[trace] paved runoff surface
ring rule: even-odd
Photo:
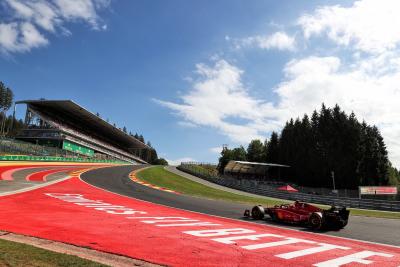
[[[84,164],[80,163],[70,163],[48,162],[32,162],[10,161],[0,161],[0,196],[5,195],[12,194],[29,190],[36,188],[45,186],[59,180],[67,178],[72,175],[76,175],[83,171],[88,170],[92,168],[103,167],[108,165],[92,164],[88,163]]]
[[[360,266],[400,266],[400,247],[355,240],[324,234],[309,232],[299,228],[295,230],[265,222],[259,223],[241,220],[241,213],[246,206],[227,202],[202,199],[168,193],[135,183],[128,178],[130,172],[141,166],[124,166],[92,170],[81,175],[81,179],[75,177],[44,187],[26,192],[0,197],[0,230],[18,233],[91,248],[102,251],[109,252],[163,265],[178,266]],[[363,226],[366,232],[361,239],[379,239],[378,235],[391,230],[394,237],[400,229],[395,225],[385,223],[392,220],[381,220],[381,230],[376,226],[368,227],[368,223]],[[349,229],[354,223],[354,216],[349,223]],[[371,219],[363,218],[370,223]],[[391,244],[399,242],[392,240]]]

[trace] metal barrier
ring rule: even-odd
[[[271,197],[290,200],[296,200],[313,203],[329,205],[342,205],[348,207],[354,208],[376,210],[395,211],[400,212],[400,201],[372,200],[349,198],[330,196],[312,195],[303,193],[279,191],[272,187],[263,185],[259,185],[254,181],[230,179],[228,178],[212,177],[195,171],[186,165],[182,165],[176,168],[180,170],[209,181],[220,185],[251,193]]]
[[[48,147],[32,144],[12,139],[4,138],[0,138],[0,153],[7,155],[0,155],[0,161],[47,161],[70,162],[76,162],[99,163],[127,163],[120,160],[110,159],[86,158],[82,158],[79,154],[71,152],[57,148],[52,147]]]
[[[99,160],[95,159],[77,158],[60,157],[44,156],[35,156],[13,155],[7,155],[5,156],[0,156],[0,161],[33,161],[60,162],[72,162],[93,163],[104,163],[123,164],[127,164],[127,162],[114,160]]]

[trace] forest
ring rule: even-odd
[[[231,149],[224,147],[219,160],[218,169],[221,173],[229,160],[242,160],[254,162],[273,163],[288,165],[291,167],[284,170],[284,177],[287,182],[305,186],[318,187],[332,187],[332,174],[334,175],[337,188],[355,189],[361,185],[400,185],[400,175],[398,170],[392,166],[388,158],[388,152],[383,138],[377,127],[358,120],[353,112],[349,116],[337,105],[332,108],[327,108],[323,103],[321,109],[312,113],[310,118],[306,113],[302,118],[292,119],[287,122],[280,133],[272,132],[268,141],[252,140],[246,149],[242,146]]]

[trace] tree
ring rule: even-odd
[[[167,161],[163,158],[159,158],[156,163],[156,165],[161,165],[168,166],[169,165]]]
[[[122,132],[127,133],[127,129],[124,125],[123,130],[124,131]]]
[[[145,139],[144,139],[143,135],[139,135],[138,140],[144,143],[145,143]]]
[[[23,120],[21,119],[18,120],[16,119],[11,115],[9,115],[6,120],[6,129],[10,129],[7,132],[7,136],[11,137],[15,137],[24,127],[25,125]]]
[[[233,149],[230,149],[226,147],[223,148],[221,152],[221,156],[219,159],[219,163],[217,167],[219,173],[223,173],[225,167],[228,163],[230,160],[245,161],[246,159],[246,151],[243,146],[238,147]]]
[[[278,163],[279,161],[279,137],[277,133],[276,132],[272,132],[270,139],[267,143],[266,148],[266,157],[265,162],[268,163]]]
[[[247,159],[246,151],[243,146],[239,146],[241,147],[235,148],[232,151],[232,159],[238,161],[246,161]]]
[[[0,130],[1,134],[3,135],[5,130],[5,126],[6,112],[9,110],[13,103],[13,100],[14,96],[12,90],[4,85],[4,83],[0,82],[0,106],[1,112],[3,115],[3,119],[1,123]]]
[[[148,161],[150,164],[157,164],[158,157],[157,153],[155,149],[152,148],[150,149],[149,150],[150,155]]]
[[[400,186],[400,172],[389,163],[388,175],[389,185],[396,186]]]
[[[219,173],[223,173],[225,167],[231,159],[232,161],[233,159],[233,155],[232,150],[226,147],[224,147],[221,152],[221,155],[219,159],[219,163],[217,167]]]
[[[252,140],[248,146],[247,151],[247,160],[253,162],[262,162],[265,152],[265,148],[263,144],[260,140],[256,139],[254,140]]]

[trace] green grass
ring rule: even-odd
[[[275,205],[283,202],[281,200],[270,198],[261,198],[244,196],[212,188],[190,180],[183,177],[170,172],[166,170],[160,166],[156,166],[137,172],[136,176],[141,180],[149,183],[155,185],[176,191],[183,194],[207,198],[210,199],[215,199],[254,204],[255,203],[267,205]]]
[[[173,190],[183,194],[211,199],[216,199],[244,203],[248,203],[252,205],[256,204],[269,205],[274,205],[284,203],[291,203],[292,201],[273,198],[255,197],[250,197],[236,194],[212,188],[190,180],[165,170],[163,166],[157,166],[148,168],[138,172],[136,175],[140,180],[145,181],[151,184]],[[354,209],[350,209],[353,216],[363,216],[385,218],[400,219],[400,212],[391,212],[370,210]],[[329,206],[321,205],[317,205],[322,208],[326,208]]]
[[[383,218],[396,219],[400,219],[400,212],[379,211],[377,210],[369,210],[359,209],[349,208],[350,211],[351,209],[351,213],[350,214],[354,216],[361,216],[372,217]]]
[[[74,256],[50,251],[32,246],[28,245],[5,240],[0,239],[0,266],[25,267],[25,266],[34,267],[66,266],[64,267],[75,266],[93,267],[108,266],[98,263],[94,262]]]

